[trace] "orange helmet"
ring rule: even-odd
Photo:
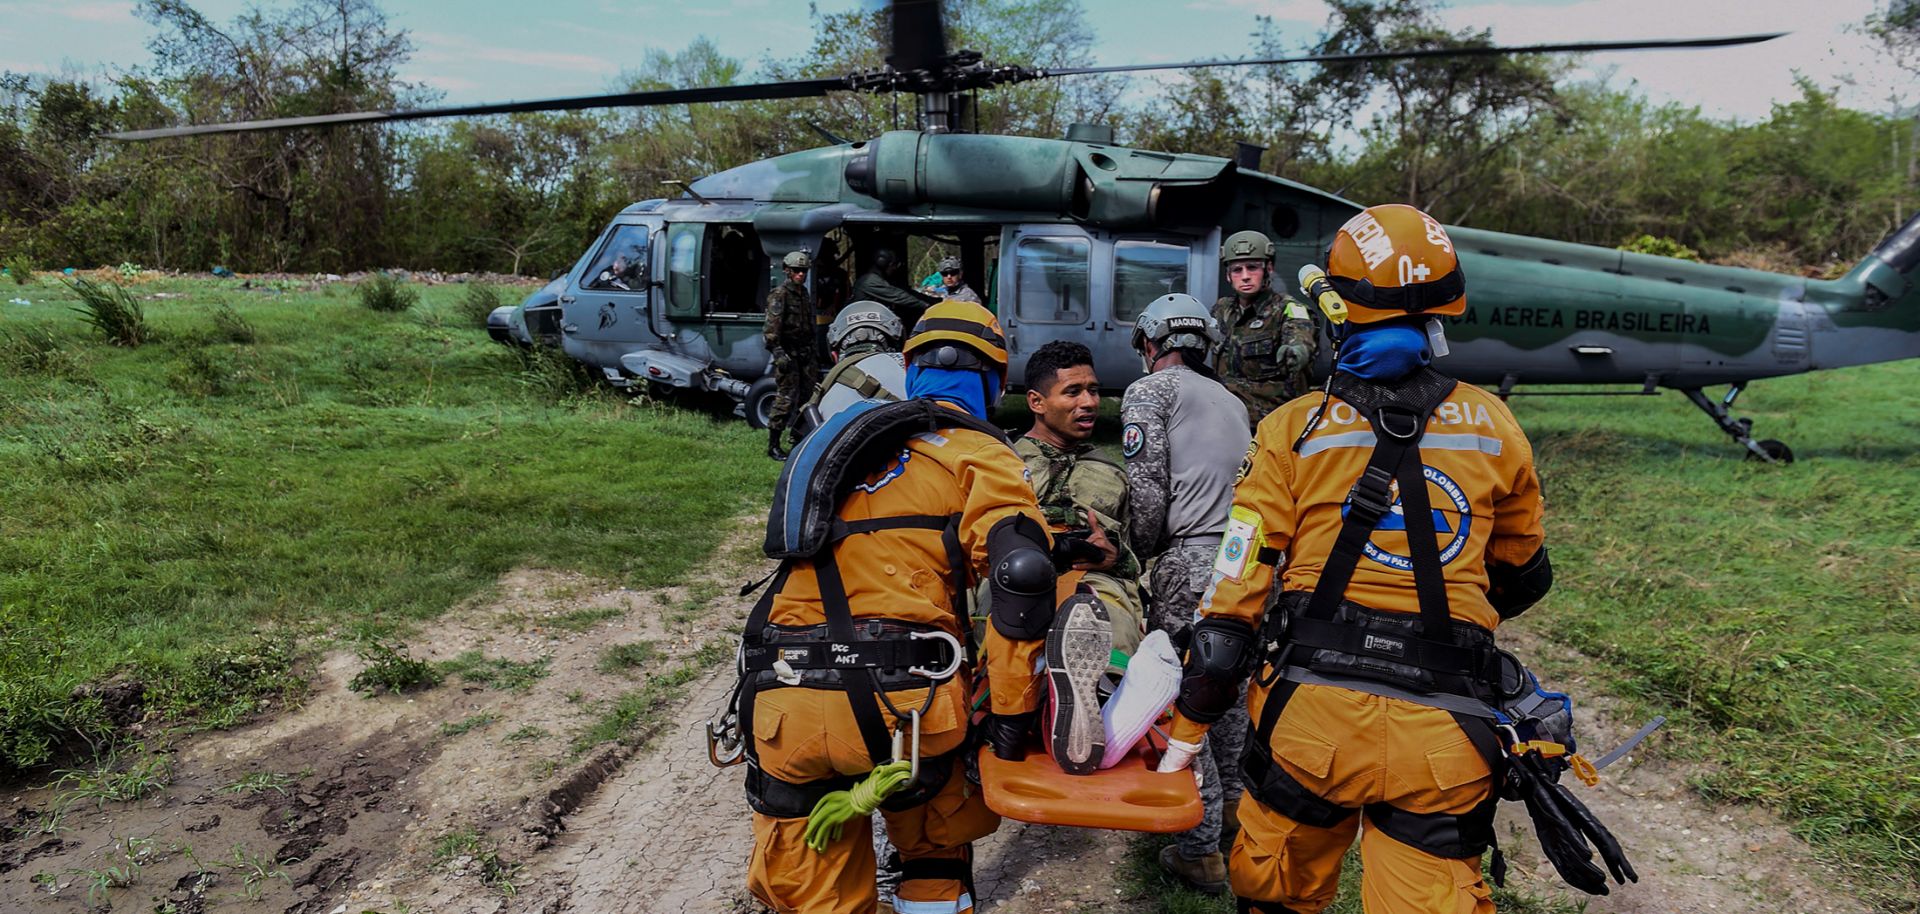
[[[1333,287],[1349,305],[1349,321],[1371,323],[1406,316],[1455,316],[1466,311],[1465,282],[1452,241],[1442,225],[1425,212],[1403,203],[1368,207],[1340,227],[1328,253],[1327,274]]]
[[[909,361],[918,364],[925,360],[916,357],[930,356],[931,351],[956,345],[975,354],[991,365],[1004,382],[1008,367],[1005,336],[997,317],[983,306],[976,303],[945,300],[928,308],[913,329],[913,334],[902,349]],[[966,367],[949,355],[940,360],[925,362],[945,367]]]

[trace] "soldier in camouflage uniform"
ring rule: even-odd
[[[1053,534],[1057,565],[1085,572],[1082,580],[1108,608],[1113,631],[1113,649],[1131,657],[1146,630],[1144,604],[1138,582],[1142,569],[1131,548],[1128,535],[1128,490],[1125,470],[1098,453],[1090,442],[1101,397],[1090,350],[1076,341],[1052,341],[1038,349],[1026,364],[1027,401],[1036,421],[1029,431],[1014,442],[1014,450],[1025,461],[1039,505]]]
[[[1234,294],[1219,298],[1211,310],[1225,337],[1213,349],[1212,360],[1225,385],[1246,404],[1254,424],[1283,403],[1307,392],[1311,387],[1310,372],[1317,345],[1315,328],[1306,307],[1272,286],[1273,243],[1259,231],[1241,231],[1227,238],[1219,254]]]
[[[804,284],[811,260],[805,251],[793,251],[782,260],[787,281],[768,295],[763,338],[771,357],[778,390],[770,409],[768,457],[783,461],[788,454],[780,442],[797,405],[806,402],[812,392],[816,377],[814,353],[814,306]]]
[[[1147,361],[1149,373],[1126,388],[1122,408],[1122,441],[1132,509],[1130,538],[1137,555],[1152,558],[1150,623],[1174,634],[1190,626],[1207,586],[1231,505],[1238,468],[1251,439],[1247,409],[1204,364],[1205,352],[1221,339],[1218,324],[1199,300],[1176,293],[1154,300],[1137,320],[1132,341]],[[1192,761],[1201,779],[1204,821],[1161,852],[1161,865],[1195,888],[1216,894],[1227,891],[1227,875],[1223,847],[1231,846],[1241,785],[1238,762],[1248,726],[1244,700],[1216,724]]]

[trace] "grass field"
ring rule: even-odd
[[[99,699],[72,700],[75,686],[120,677],[150,682],[161,707],[185,718],[221,723],[295,681],[295,657],[318,636],[353,637],[421,624],[522,564],[573,569],[648,588],[677,581],[715,545],[726,519],[760,507],[777,468],[759,454],[763,440],[737,422],[578,391],[564,370],[524,362],[460,315],[458,287],[431,287],[410,313],[370,313],[341,285],[309,293],[263,294],[220,283],[176,281],[137,287],[184,297],[145,303],[157,339],[131,351],[102,344],[49,286],[26,290],[32,306],[0,305],[0,569],[0,766],[34,765],[106,737],[108,709]],[[1823,851],[1864,871],[1891,910],[1920,898],[1920,379],[1918,362],[1759,382],[1740,404],[1762,436],[1787,440],[1800,462],[1784,467],[1752,464],[1680,397],[1518,398],[1512,404],[1539,452],[1558,587],[1526,623],[1592,658],[1590,673],[1639,710],[1671,716],[1656,749],[1702,762],[1704,794],[1776,808]],[[256,331],[253,343],[219,312],[221,304]]]
[[[63,286],[28,287],[29,306],[0,304],[0,540],[0,772],[40,764],[107,739],[110,707],[69,697],[79,685],[119,677],[149,684],[148,701],[177,716],[217,723],[236,718],[291,684],[285,659],[315,636],[365,637],[415,625],[488,588],[510,567],[529,565],[579,570],[643,588],[673,584],[713,549],[725,523],[763,498],[776,473],[742,423],[580,389],[563,364],[533,362],[493,342],[460,307],[461,286],[428,287],[408,313],[375,313],[340,284],[305,293],[239,289],[238,283],[163,281],[136,286],[141,295],[182,294],[144,303],[156,339],[134,350],[104,345],[71,309],[74,297]]]

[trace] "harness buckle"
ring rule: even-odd
[[[1368,529],[1374,526],[1392,509],[1391,490],[1392,473],[1384,468],[1376,466],[1369,466],[1351,488],[1347,498],[1350,513],[1358,515]]]
[[[963,648],[958,638],[944,631],[932,630],[910,632],[909,640],[924,640],[935,639],[945,641],[952,651],[952,658],[943,669],[930,669],[918,666],[911,666],[906,670],[909,674],[921,676],[937,682],[947,680],[956,674],[964,662],[965,656]],[[916,745],[917,745],[918,723],[918,713],[914,712]]]
[[[730,711],[707,722],[706,731],[710,762],[716,767],[724,768],[739,764],[745,759],[745,739],[740,730],[737,712]]]

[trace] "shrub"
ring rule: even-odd
[[[401,648],[387,642],[378,640],[365,643],[359,651],[360,658],[368,665],[348,683],[350,689],[375,697],[383,691],[398,694],[437,685],[442,679],[442,675],[431,663],[413,657]]]
[[[139,302],[121,286],[110,282],[98,283],[84,279],[75,279],[66,283],[81,300],[81,305],[73,309],[82,315],[84,321],[97,329],[109,343],[130,348],[137,347],[149,340],[151,335],[145,321],[143,309]]]
[[[36,282],[34,265],[28,256],[23,253],[13,255],[2,264],[15,284],[22,285],[32,284]]]
[[[304,681],[294,670],[295,651],[289,640],[261,635],[235,644],[216,644],[192,651],[174,668],[157,677],[150,691],[157,704],[169,717],[191,719],[205,728],[229,728],[270,707],[274,700],[292,696],[304,687]]]
[[[18,332],[11,333],[0,330],[0,366],[24,374],[31,373],[59,377],[79,377],[81,367],[75,353],[66,348],[52,332],[43,328],[28,327]]]
[[[358,294],[360,304],[373,311],[395,313],[407,311],[418,302],[418,292],[389,274],[379,273],[359,285]]]
[[[458,307],[459,315],[475,326],[485,327],[487,319],[491,312],[503,304],[501,292],[496,286],[483,283],[469,283]]]
[[[4,611],[14,621],[0,621],[0,775],[12,775],[64,757],[84,754],[105,744],[114,728],[98,696],[75,694],[76,682],[62,674],[72,667],[76,644],[52,619],[34,619],[7,606]]]
[[[1672,258],[1696,262],[1701,262],[1701,257],[1697,251],[1669,237],[1641,234],[1622,243],[1617,249],[1624,251]]]

